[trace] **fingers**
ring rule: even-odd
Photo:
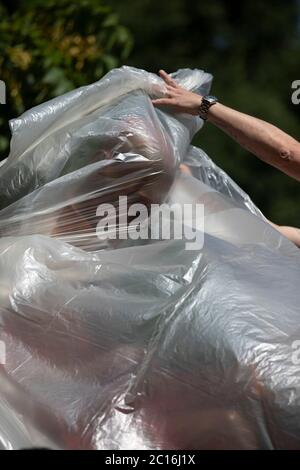
[[[152,100],[153,105],[175,105],[175,100],[172,98],[159,98],[161,99],[156,99]]]
[[[163,70],[159,70],[159,74],[160,76],[165,82],[168,85],[175,88],[178,88],[179,86],[175,80],[171,78],[172,77]]]
[[[176,103],[176,91],[171,86],[167,85],[166,84],[167,93],[166,93],[164,98],[161,98],[152,100],[152,103],[155,105],[175,105]]]
[[[180,90],[169,85],[166,85],[166,89],[167,89],[169,97],[170,96],[176,96],[180,94]]]

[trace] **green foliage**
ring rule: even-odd
[[[109,70],[121,64],[129,54],[133,42],[128,29],[119,24],[118,16],[100,1],[92,0],[78,0],[74,3],[67,0],[54,1],[28,0],[19,4],[15,11],[9,12],[0,2],[0,78],[5,81],[7,88],[7,106],[0,106],[0,152],[4,157],[7,153],[10,136],[7,123],[10,118],[15,117],[28,108],[82,85],[85,85],[97,80]]]

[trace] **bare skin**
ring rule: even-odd
[[[273,125],[259,119],[240,112],[219,103],[215,103],[209,110],[207,120],[222,130],[237,142],[241,146],[252,153],[265,162],[273,166],[299,181],[300,181],[300,143],[296,140]],[[195,115],[199,115],[199,107],[202,101],[202,97],[198,94],[188,91],[181,87],[165,71],[160,70],[159,74],[166,84],[167,94],[164,98],[156,99],[152,101],[154,105],[169,105],[178,111]],[[299,247],[300,247],[300,229],[292,227],[279,226],[270,222],[270,224]]]

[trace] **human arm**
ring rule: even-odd
[[[232,138],[244,148],[252,153],[265,162],[277,168],[292,177],[300,181],[300,143],[295,139],[268,122],[235,110],[220,103],[216,103],[208,110],[207,120],[222,130]],[[189,113],[195,115],[199,114],[199,110],[202,100],[202,96],[184,89],[177,84],[166,72],[160,70],[160,75],[166,83],[167,91],[167,96],[160,99],[153,100],[153,104],[158,105],[171,105],[179,112]]]

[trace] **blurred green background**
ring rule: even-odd
[[[9,135],[8,120],[37,104],[74,88],[97,80],[111,68],[125,64],[157,72],[160,67],[170,72],[182,67],[201,68],[214,74],[212,92],[225,104],[273,123],[300,140],[300,107],[291,103],[291,83],[300,77],[300,2],[296,0],[250,0],[239,2],[224,0],[167,1],[151,0],[105,0],[50,1],[32,0],[11,2],[0,0],[0,78],[7,84],[7,105],[0,105],[0,158],[6,157],[9,150]],[[260,161],[242,149],[228,137],[208,123],[196,137],[194,143],[204,149],[215,162],[228,172],[241,187],[246,190],[267,217],[278,223],[300,226],[300,184]]]

